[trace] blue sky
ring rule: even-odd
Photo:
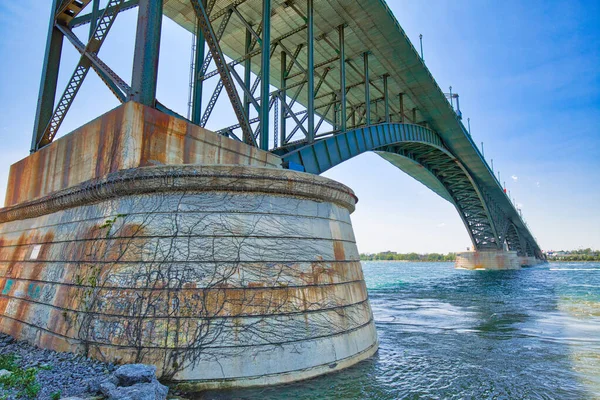
[[[522,207],[525,218],[543,249],[589,247],[600,248],[600,16],[600,1],[559,1],[427,0],[427,7],[422,0],[389,0],[388,4],[411,40],[418,46],[419,33],[424,35],[424,60],[442,88],[450,86],[459,94],[464,118],[470,117],[473,136],[476,142],[484,142],[486,159],[492,159],[511,193]],[[364,252],[389,251],[445,252],[462,250],[471,245],[460,219],[452,206],[377,156],[369,153],[349,161],[327,172],[326,176],[341,181],[354,189],[360,200],[353,218],[359,249]],[[9,165],[28,155],[37,96],[49,9],[45,1],[0,2],[0,105],[3,115],[0,124],[0,197],[4,197]],[[174,110],[186,114],[190,45],[190,35],[168,20],[163,25],[158,98]],[[119,104],[91,72],[60,131],[66,133]],[[120,15],[100,54],[104,61],[123,77],[130,78],[136,10]],[[77,54],[66,42],[59,91],[63,88],[77,61]],[[214,120],[235,119],[222,103]]]

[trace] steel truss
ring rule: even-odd
[[[382,70],[384,64],[374,54],[347,45],[361,35],[343,23],[328,31],[320,31],[316,24],[313,0],[188,0],[193,10],[194,53],[192,57],[190,92],[190,122],[206,127],[221,96],[225,91],[237,122],[216,130],[221,134],[282,156],[286,165],[294,163],[304,167],[307,172],[318,174],[364,151],[393,153],[422,165],[445,189],[467,227],[476,249],[500,249],[506,247],[523,255],[542,257],[539,248],[520,220],[512,222],[507,213],[447,148],[438,134],[430,130],[413,92],[399,91],[407,85]],[[156,88],[162,13],[164,0],[110,0],[103,10],[99,10],[99,0],[54,0],[31,149],[32,153],[52,142],[90,68],[94,70],[121,103],[132,100],[182,118],[156,100]],[[118,13],[138,6],[138,20],[131,86],[99,58],[98,53]],[[64,37],[80,52],[81,58],[63,94],[55,107],[56,87],[62,45]],[[232,35],[244,44],[242,54],[228,59]],[[89,41],[84,44],[71,29],[90,24]],[[204,83],[212,79],[217,80],[206,104],[202,104]],[[286,19],[285,30],[273,30],[271,22]],[[88,15],[81,14],[88,5],[93,7]],[[260,2],[260,12],[258,16],[256,5]]]
[[[196,16],[196,53],[193,75],[192,122],[205,127],[224,88],[238,122],[218,130],[222,134],[237,138],[236,130],[246,143],[267,150],[299,141],[311,142],[326,131],[343,132],[349,129],[381,122],[417,122],[416,107],[410,117],[404,107],[408,97],[405,93],[389,94],[389,74],[373,77],[369,68],[369,53],[347,55],[345,43],[348,29],[342,24],[333,32],[317,32],[314,22],[314,8],[312,0],[308,0],[305,5],[295,1],[286,1],[285,6],[303,22],[288,32],[271,37],[270,28],[275,11],[269,0],[263,0],[263,18],[259,21],[250,20],[246,0],[235,0],[217,9],[215,0],[190,0]],[[54,108],[55,87],[42,85],[34,135],[31,151],[36,151],[53,140],[90,68],[94,69],[119,101],[135,100],[174,114],[155,99],[156,81],[162,0],[111,0],[103,10],[98,9],[99,0],[54,0],[55,15],[50,24],[49,42],[44,67],[49,70],[42,82],[52,82],[57,74],[63,37],[67,38],[81,54],[81,59],[58,105]],[[140,10],[132,84],[128,84],[98,58],[98,52],[118,13],[138,6]],[[239,30],[240,25],[246,33],[247,43],[245,54],[234,60],[226,60],[220,41],[228,30]],[[279,89],[270,92],[271,63],[278,57],[282,67]],[[202,86],[205,81],[215,77],[220,78],[209,100],[202,111]],[[83,44],[71,30],[87,23],[92,26],[89,44]],[[347,96],[352,91],[363,91],[364,102],[348,101]],[[251,72],[252,59],[261,58],[261,69],[252,80]],[[93,3],[92,13],[80,15],[85,8]],[[317,54],[334,54],[326,59],[318,59]],[[243,75],[235,69],[244,66]],[[272,131],[277,132],[277,138],[270,137]],[[209,48],[205,55],[205,42]]]
[[[307,172],[319,174],[343,162],[364,152],[392,153],[411,160],[426,169],[444,188],[463,221],[477,250],[493,249],[501,251],[505,246],[521,255],[529,255],[541,258],[541,253],[534,242],[526,240],[514,223],[496,203],[490,195],[485,192],[459,160],[445,147],[442,139],[433,131],[420,125],[408,124],[384,123],[340,133],[334,133],[320,136],[313,144],[297,142],[285,148],[276,149],[275,153],[283,157],[285,163],[293,163],[303,166]]]

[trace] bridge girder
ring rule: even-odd
[[[236,124],[218,129],[220,134],[283,156],[285,161],[302,165],[308,172],[319,173],[361,152],[371,150],[383,156],[392,154],[424,167],[438,186],[436,192],[455,205],[477,249],[510,247],[525,255],[542,256],[538,245],[507,196],[442,92],[384,2],[373,0],[363,2],[308,0],[110,0],[104,10],[99,10],[98,0],[54,0],[31,151],[35,151],[52,141],[89,69],[94,69],[120,102],[136,100],[183,119],[155,99],[161,18],[162,13],[197,36],[191,79],[190,110],[191,122],[206,127],[224,88],[237,120]],[[98,51],[118,13],[134,7],[140,8],[131,86],[98,58]],[[81,54],[80,63],[57,107],[53,110],[60,51],[65,36]],[[89,42],[85,46],[72,30],[87,23],[91,25]],[[203,84],[212,77],[218,79],[208,102],[202,104]],[[374,17],[381,23],[374,28],[362,21]],[[89,2],[94,5],[91,14],[80,15]],[[393,135],[409,135],[397,140],[391,140]],[[373,38],[372,30],[380,33]]]
[[[499,250],[506,246],[522,255],[535,255],[534,246],[530,243],[530,251],[525,250],[526,244],[521,239],[507,238],[510,226],[512,235],[518,231],[514,224],[489,195],[483,191],[464,165],[446,148],[441,138],[435,132],[420,125],[408,124],[385,123],[336,134],[323,138],[312,144],[299,143],[274,151],[283,158],[284,162],[300,165],[309,173],[320,174],[345,161],[368,151],[374,151],[388,161],[424,184],[455,206],[471,238],[474,248],[478,250],[492,249]],[[401,157],[424,168],[413,170],[405,167],[406,164],[396,162],[394,157]]]

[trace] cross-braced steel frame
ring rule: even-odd
[[[476,249],[512,249],[523,255],[542,257],[539,247],[522,223],[511,219],[506,211],[447,147],[419,109],[417,94],[403,89],[404,81],[385,71],[384,64],[367,49],[360,50],[348,45],[360,32],[342,21],[329,30],[317,30],[314,0],[109,0],[104,9],[100,9],[100,0],[54,0],[53,4],[31,151],[36,151],[52,142],[89,70],[93,69],[121,103],[132,100],[182,118],[156,100],[157,72],[164,2],[186,2],[192,11],[190,27],[196,38],[191,77],[190,122],[205,127],[209,121],[221,96],[226,95],[236,118],[235,123],[217,130],[220,134],[282,156],[285,166],[295,165],[317,174],[364,151],[393,154],[419,164],[441,185],[443,196],[454,204],[467,228]],[[98,54],[118,14],[133,7],[139,8],[131,85],[122,79],[101,60]],[[62,95],[55,105],[58,71],[64,37],[81,53],[80,60]],[[84,44],[73,32],[73,28],[90,24],[88,40]],[[83,16],[82,10],[91,4],[91,12]],[[243,43],[242,50],[232,50],[236,43]],[[208,87],[214,88],[209,96],[202,92]],[[215,80],[214,85],[205,85],[211,79]],[[203,104],[203,95],[209,100]]]

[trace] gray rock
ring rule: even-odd
[[[136,364],[128,364],[120,367],[114,372],[114,376],[118,379],[119,383],[118,386],[122,386],[125,387],[134,385],[138,383],[150,383],[156,380],[156,367],[152,365]]]
[[[108,400],[166,400],[168,392],[168,388],[160,383],[155,379],[150,383],[138,383],[131,386],[123,387],[117,387],[111,390],[106,395]]]
[[[64,397],[59,400],[86,400],[80,397]]]
[[[105,381],[100,384],[100,391],[103,395],[108,396],[111,391],[116,389],[117,387],[114,383],[107,381]]]
[[[118,379],[113,375],[106,377],[99,377],[93,378],[87,381],[87,388],[88,392],[93,394],[97,394],[102,392],[101,385],[104,383],[109,383],[115,386],[117,386],[119,383]]]
[[[3,369],[1,370],[0,371],[0,378],[7,376],[13,375],[11,374],[13,373],[7,370]]]

